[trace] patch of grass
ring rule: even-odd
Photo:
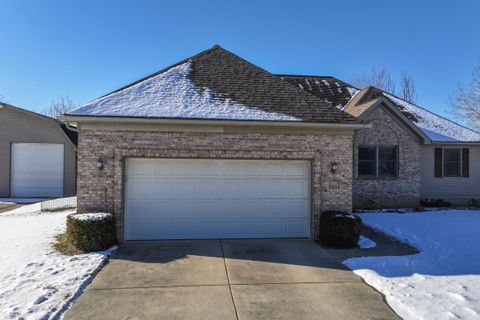
[[[79,254],[83,254],[84,252],[75,247],[70,241],[68,241],[66,233],[62,233],[56,237],[56,241],[54,245],[54,248],[59,252],[65,255],[67,255],[71,256]]]
[[[76,209],[76,207],[74,206],[69,206],[67,207],[61,207],[49,209],[43,209],[40,211],[45,212],[58,212],[70,210]]]
[[[7,212],[11,210],[15,209],[21,206],[22,205],[11,203],[7,203],[9,204],[0,204],[0,213]]]

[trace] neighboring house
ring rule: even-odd
[[[66,114],[63,120],[77,124],[79,137],[78,152],[78,211],[83,212],[102,210],[115,213],[119,240],[210,238],[308,237],[317,238],[317,227],[320,211],[333,209],[352,211],[352,149],[354,130],[368,127],[349,114],[338,109],[282,79],[215,45],[210,49],[95,100]]]
[[[69,130],[58,120],[29,111],[4,103],[0,103],[0,197],[43,198],[49,198],[75,195],[76,184],[75,171],[76,133]]]
[[[360,90],[332,77],[298,76],[281,75],[283,78],[302,89],[372,125],[370,129],[363,130],[356,132],[354,145],[353,206],[359,208],[412,207],[418,205],[420,199],[442,199],[457,205],[467,205],[471,199],[480,200],[480,133],[474,131],[374,87],[370,87]]]

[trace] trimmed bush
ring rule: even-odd
[[[320,215],[319,232],[320,241],[329,246],[343,248],[355,247],[358,243],[360,235],[362,223],[361,219],[358,216],[338,211],[325,211]]]
[[[79,250],[86,252],[98,251],[107,249],[116,243],[115,228],[115,220],[112,214],[106,213],[91,213],[87,214],[75,214],[68,216],[67,223],[66,240]]]
[[[451,207],[451,203],[442,199],[437,199],[431,198],[429,199],[421,199],[420,201],[420,205],[424,207],[438,208],[442,208]]]
[[[480,199],[475,199],[473,198],[468,201],[468,205],[469,207],[480,208]]]

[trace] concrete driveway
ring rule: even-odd
[[[371,319],[399,319],[384,302],[381,295],[363,282],[360,278],[346,268],[326,250],[310,240],[218,240],[214,241],[179,241],[138,243],[122,245],[67,314],[65,319],[274,319]]]

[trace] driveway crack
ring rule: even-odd
[[[225,256],[223,248],[222,240],[219,240],[222,254],[227,279],[229,290],[235,313],[236,318],[237,320],[239,319],[237,309],[234,298],[232,290],[232,288],[229,277],[228,268],[227,268]]]

